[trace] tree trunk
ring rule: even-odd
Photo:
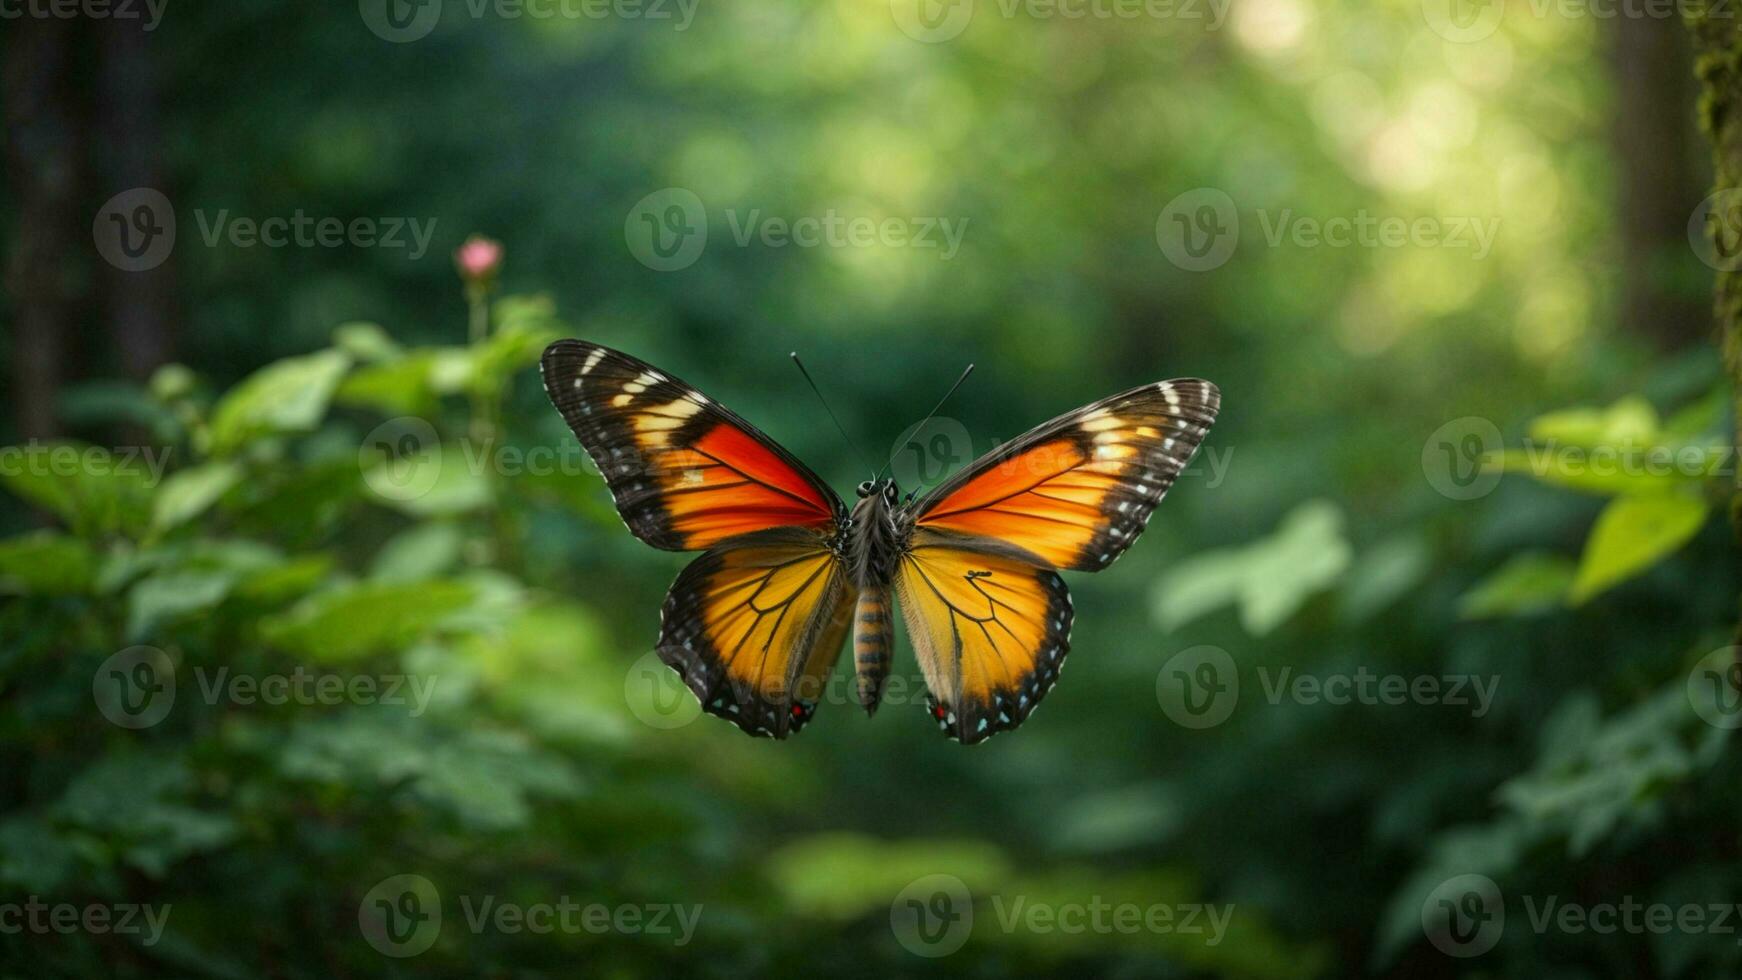
[[[1695,42],[1695,73],[1702,86],[1699,102],[1699,122],[1713,150],[1715,192],[1735,191],[1742,183],[1742,37],[1735,9],[1720,0],[1700,0],[1688,8],[1687,17]],[[1742,270],[1719,269],[1716,279],[1715,315],[1724,367],[1733,386],[1733,412],[1738,423],[1737,448],[1742,449]],[[1742,545],[1742,470],[1733,477],[1729,511],[1738,541]],[[1742,625],[1738,626],[1737,642],[1742,645]]]
[[[1619,166],[1618,211],[1622,253],[1621,284],[1621,320],[1623,327],[1662,350],[1675,350],[1703,342],[1711,329],[1705,301],[1677,273],[1686,259],[1688,210],[1704,195],[1698,190],[1703,176],[1695,167],[1697,136],[1685,111],[1666,111],[1666,107],[1689,105],[1693,94],[1693,81],[1688,75],[1688,39],[1675,23],[1658,18],[1622,16],[1608,22],[1609,59],[1615,95],[1610,140]]]
[[[86,250],[79,249],[79,236],[90,236],[78,210],[80,145],[76,100],[68,88],[77,22],[60,17],[27,17],[9,22],[5,30],[4,96],[6,165],[10,190],[18,205],[18,221],[5,273],[12,304],[12,388],[15,421],[22,439],[46,438],[58,433],[55,404],[61,381],[65,340],[76,323],[77,274]]]
[[[98,136],[105,151],[95,162],[99,184],[98,200],[135,187],[149,187],[165,192],[158,152],[161,140],[157,116],[156,86],[145,27],[139,20],[112,19],[96,25],[101,66],[97,76],[96,95]],[[105,267],[107,291],[105,314],[121,373],[141,381],[171,357],[174,257],[149,270],[123,271]]]

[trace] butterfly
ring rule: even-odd
[[[1053,686],[1068,650],[1073,607],[1060,571],[1099,571],[1124,554],[1203,440],[1219,409],[1220,391],[1208,380],[1175,379],[1128,390],[1053,419],[988,453],[923,494],[903,496],[891,477],[862,482],[851,510],[804,464],[741,417],[678,378],[622,352],[578,340],[559,340],[542,353],[545,392],[604,476],[619,515],[631,533],[656,549],[703,552],[680,573],[663,603],[657,651],[709,713],[728,719],[750,734],[786,738],[812,720],[850,631],[853,651],[852,698],[871,715],[882,700],[893,651],[893,606],[898,605],[927,689],[926,709],[946,735],[968,745],[1021,725]]]

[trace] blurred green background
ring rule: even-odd
[[[462,976],[1726,976],[1742,968],[1736,925],[1599,931],[1539,918],[1545,903],[1707,907],[1737,901],[1742,878],[1733,639],[1742,579],[1724,512],[1736,438],[1709,310],[1729,212],[1711,205],[1689,43],[1677,18],[1571,5],[1251,0],[1119,6],[956,0],[632,4],[234,0],[98,18],[26,12],[6,23],[4,451],[0,461],[0,976]],[[969,750],[938,737],[904,638],[895,671],[910,693],[867,722],[840,688],[800,737],[768,743],[697,712],[650,653],[664,590],[687,559],[635,542],[537,383],[538,350],[563,335],[604,342],[668,368],[755,422],[844,492],[865,475],[785,357],[800,349],[850,434],[914,488],[1048,418],[1130,385],[1195,374],[1222,386],[1223,417],[1139,544],[1106,574],[1068,576],[1077,611],[1070,670],[1024,728]],[[161,931],[29,925],[27,905],[164,910]],[[568,903],[620,915],[607,927],[524,928],[478,909]],[[331,241],[262,245],[235,225],[303,216],[344,222]],[[801,246],[768,222],[833,216],[893,231]],[[473,232],[503,244],[499,276],[464,286],[452,253]],[[1324,693],[1366,675],[1439,692],[1331,703]],[[969,360],[979,369],[931,427],[909,431]],[[1499,890],[1445,929],[1433,917],[1463,913],[1468,874]],[[1143,915],[1065,927],[1103,904]]]

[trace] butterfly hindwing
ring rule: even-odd
[[[916,501],[911,509],[916,526],[992,538],[1031,553],[1042,564],[1063,570],[1098,571],[1117,559],[1146,526],[1151,513],[1200,445],[1219,409],[1220,397],[1215,384],[1197,379],[1176,379],[1126,391],[1059,417],[984,456]]]
[[[991,540],[917,528],[895,575],[895,588],[912,645],[929,689],[928,709],[941,729],[952,738],[969,745],[1021,724],[1054,684],[1068,649],[1073,606],[1058,572],[1036,565],[1030,557]]]
[[[620,515],[632,533],[654,547],[670,550],[703,550],[732,537],[773,527],[794,526],[832,530],[843,508],[838,499],[809,469],[747,422],[687,384],[627,354],[577,340],[561,340],[547,348],[540,363],[547,394],[603,474]]]
[[[688,565],[670,590],[663,607],[658,651],[663,661],[675,669],[708,712],[730,720],[750,734],[784,738],[809,722],[844,643],[855,597],[841,561],[823,535],[803,528],[776,528],[724,541]]]

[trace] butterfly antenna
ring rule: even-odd
[[[824,408],[829,417],[848,445],[860,458],[862,463],[869,468],[869,459],[851,438],[823,397],[822,393],[801,361],[797,352],[793,351],[790,355],[792,360],[798,368]]]
[[[960,376],[924,419],[910,430],[916,434],[937,413],[960,386],[964,383],[976,366],[970,362]],[[883,468],[878,470],[873,479],[874,483],[892,463],[892,459],[884,464]]]

